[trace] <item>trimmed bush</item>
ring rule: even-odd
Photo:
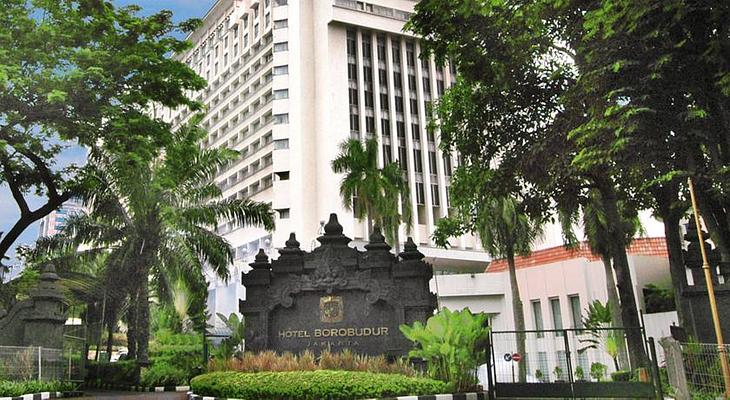
[[[245,373],[237,372],[214,372],[194,377],[191,382],[191,390],[198,395],[254,400],[269,399],[305,400],[314,399],[344,400],[447,393],[451,391],[451,387],[446,383],[426,378],[407,377],[402,375],[347,371],[318,370],[314,371]]]
[[[616,371],[611,373],[611,377],[612,381],[623,382],[627,382],[631,380],[632,376],[632,371],[624,370],[619,370],[621,371]]]
[[[191,377],[191,373],[188,371],[182,370],[169,363],[156,360],[150,367],[142,370],[141,375],[141,385],[146,387],[163,386],[175,386],[186,385]]]
[[[86,382],[119,385],[135,385],[139,384],[140,369],[137,363],[133,359],[128,361],[106,362],[98,362],[88,361],[87,366]]]
[[[75,385],[69,382],[51,381],[6,381],[0,380],[0,397],[18,397],[27,394],[32,394],[44,392],[58,392],[71,391],[75,390]]]

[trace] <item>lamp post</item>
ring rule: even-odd
[[[718,348],[718,352],[720,357],[725,389],[725,397],[730,399],[730,367],[725,349],[716,300],[710,267],[705,247],[704,241],[702,237],[702,231],[699,214],[693,182],[690,176],[688,182],[692,206],[695,222],[697,229],[700,247],[703,263],[702,267],[704,274],[708,291],[708,295]]]

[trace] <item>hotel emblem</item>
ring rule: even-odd
[[[341,322],[343,319],[344,310],[343,301],[342,297],[338,296],[326,296],[320,298],[320,314],[321,322],[330,323]]]

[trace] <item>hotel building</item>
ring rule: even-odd
[[[188,37],[194,47],[178,57],[208,81],[208,88],[190,95],[208,108],[203,127],[210,133],[203,146],[226,146],[240,151],[240,158],[219,171],[216,181],[227,198],[247,198],[271,203],[276,212],[276,230],[272,234],[259,228],[241,227],[227,220],[215,229],[237,249],[230,283],[219,282],[211,276],[210,311],[226,313],[236,311],[238,298],[243,298],[239,272],[260,248],[274,251],[283,246],[290,232],[295,232],[303,250],[312,250],[329,213],[336,212],[346,232],[358,245],[365,243],[369,235],[366,224],[345,210],[339,191],[340,176],[333,173],[330,164],[339,152],[339,144],[350,138],[376,137],[380,141],[379,164],[398,162],[411,188],[409,201],[414,212],[413,230],[408,234],[401,228],[401,242],[410,235],[438,271],[482,272],[489,259],[472,235],[453,240],[451,250],[438,249],[431,240],[436,221],[449,213],[449,179],[459,160],[439,151],[438,134],[431,134],[426,129],[430,105],[455,81],[454,68],[437,65],[432,58],[422,56],[419,41],[402,29],[417,2],[402,0],[353,1],[349,0],[218,0],[203,18],[203,25]],[[179,127],[191,116],[187,109],[163,110],[164,118]]]

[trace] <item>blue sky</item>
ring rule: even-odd
[[[164,9],[172,10],[176,21],[184,20],[192,17],[202,18],[216,0],[116,0],[112,2],[119,6],[134,4],[141,6],[145,15]],[[16,205],[6,185],[0,185],[0,231],[8,231],[18,218],[19,213]],[[67,165],[73,162],[82,162],[85,153],[83,149],[71,148],[63,152],[57,161],[58,165]],[[35,222],[32,226],[25,230],[13,246],[12,254],[14,254],[14,248],[18,245],[31,243],[37,238],[39,222]],[[30,207],[34,209],[43,204],[43,199],[35,197],[27,197]]]

